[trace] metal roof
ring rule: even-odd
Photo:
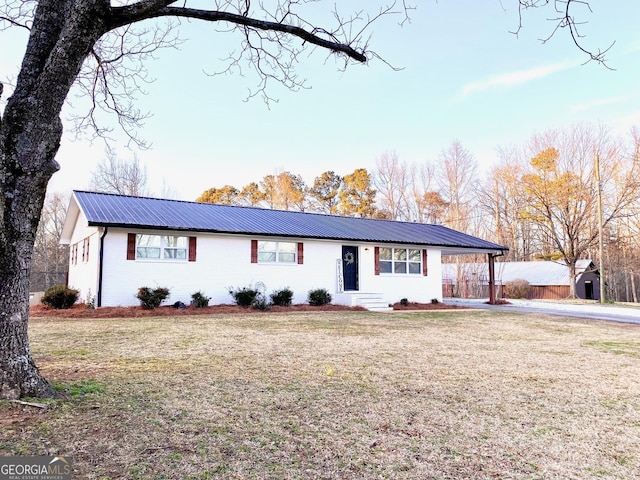
[[[73,191],[73,198],[92,226],[134,227],[139,228],[273,236],[416,245],[440,246],[446,249],[446,253],[463,253],[506,251],[506,247],[438,225],[347,217],[310,213],[192,202],[154,198],[129,196],[82,191]]]

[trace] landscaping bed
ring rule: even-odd
[[[319,306],[314,306],[307,304],[295,304],[287,307],[273,306],[266,310],[261,310],[229,304],[224,304],[198,308],[187,306],[183,308],[175,308],[171,306],[164,306],[154,309],[145,309],[139,306],[125,307],[102,307],[94,309],[88,308],[83,304],[77,304],[68,309],[54,309],[45,305],[36,305],[30,308],[30,317],[35,318],[47,317],[60,318],[108,318],[172,316],[208,315],[242,313],[269,313],[339,311],[365,311],[364,307],[353,307],[331,304]],[[409,302],[406,306],[399,303],[393,305],[393,310],[445,310],[450,309],[454,310],[467,308],[462,306],[449,305],[442,303],[421,303]]]

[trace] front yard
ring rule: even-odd
[[[624,479],[640,477],[640,326],[581,321],[569,318],[463,311],[370,313],[365,311],[225,314],[221,315],[114,319],[35,318],[29,324],[33,354],[43,373],[66,395],[44,409],[0,401],[0,455],[71,455],[77,479],[366,479],[377,478],[404,479]]]

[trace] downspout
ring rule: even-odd
[[[98,265],[98,290],[96,302],[96,307],[102,307],[102,294],[103,272],[103,261],[104,243],[104,239],[106,236],[109,228],[105,225],[103,233],[100,238],[99,264]]]

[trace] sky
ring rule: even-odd
[[[636,34],[640,1],[590,0],[591,12],[582,8],[575,11],[578,20],[589,22],[580,26],[585,46],[595,51],[612,46],[607,55],[609,69],[590,61],[574,46],[566,30],[560,30],[545,44],[539,39],[550,36],[555,24],[547,20],[554,12],[548,9],[525,13],[519,35],[511,34],[518,26],[517,0],[442,0],[438,2],[424,0],[410,13],[412,22],[399,26],[401,16],[381,18],[371,26],[369,45],[384,61],[373,59],[365,65],[352,64],[345,70],[321,49],[302,56],[295,72],[306,81],[308,88],[293,92],[274,83],[268,93],[277,100],[267,106],[260,98],[246,99],[259,80],[249,72],[212,76],[207,74],[224,70],[224,58],[238,46],[239,37],[230,33],[213,33],[207,24],[182,23],[179,34],[184,41],[178,50],[162,50],[147,67],[154,82],[146,86],[147,95],[138,98],[136,106],[152,115],[136,133],[152,146],[145,150],[127,147],[127,138],[115,130],[113,146],[120,158],[130,159],[135,155],[147,169],[150,194],[192,201],[206,189],[230,184],[237,188],[285,170],[302,176],[308,184],[328,169],[345,176],[358,168],[374,171],[378,157],[393,151],[403,163],[414,164],[437,161],[440,152],[457,139],[472,153],[484,175],[498,159],[497,148],[524,144],[534,133],[584,122],[606,125],[615,134],[626,135],[633,126],[640,126],[640,35]],[[76,140],[67,127],[57,158],[61,166],[48,185],[51,193],[88,188],[92,170],[105,158],[104,142],[84,137]],[[26,42],[26,34],[12,30],[0,33],[0,78],[6,84],[4,100],[16,75]],[[80,110],[84,102],[72,97],[64,112],[65,119],[73,109]],[[354,2],[339,2],[344,12],[357,8]],[[323,2],[312,7],[330,9],[334,2]],[[117,125],[112,116],[105,125]]]

